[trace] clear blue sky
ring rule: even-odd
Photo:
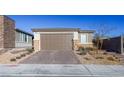
[[[112,37],[113,36],[116,36],[121,34],[124,33],[124,16],[114,15],[116,16],[108,15],[110,16],[105,15],[107,16],[102,15],[104,16],[98,15],[89,15],[91,16],[85,15],[10,15],[8,16],[16,21],[16,28],[18,28],[28,32],[32,32],[31,29],[34,28],[57,28],[61,27],[62,29],[62,27],[67,28],[81,28],[83,31],[83,29],[90,30],[96,30],[96,27],[93,25],[96,24],[103,23],[116,28],[116,29],[112,31],[114,32],[111,32]]]

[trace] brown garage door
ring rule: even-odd
[[[68,33],[67,35],[67,33],[65,34],[61,33],[63,34],[41,34],[41,50],[72,50],[72,44],[73,34]]]

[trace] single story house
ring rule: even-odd
[[[68,50],[77,49],[78,45],[80,45],[84,47],[91,47],[93,46],[93,42],[92,44],[94,30],[81,30],[78,28],[43,28],[41,29],[35,28],[31,30],[34,32],[34,47],[35,51],[46,50]]]
[[[19,29],[15,29],[15,21],[12,19],[6,16],[4,16],[0,15],[0,49],[5,48],[32,48],[33,36],[33,35],[27,32],[23,31]]]

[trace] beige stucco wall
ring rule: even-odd
[[[40,33],[38,32],[34,32],[34,41],[33,39],[34,43],[34,50],[36,51],[40,51]]]
[[[73,40],[79,40],[79,36],[78,32],[73,32],[74,36]]]
[[[76,50],[80,47],[93,47],[93,42],[92,44],[93,37],[93,33],[78,33],[78,40],[75,40],[74,43],[75,50]],[[84,44],[81,44],[81,34],[86,34],[87,36],[87,38],[88,42]]]
[[[39,46],[40,42],[39,40],[34,40],[34,50],[36,51],[40,51],[40,46],[39,48],[40,44]]]

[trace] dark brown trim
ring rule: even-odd
[[[31,36],[33,37],[33,34],[30,33],[19,29],[15,29],[16,32],[20,32]]]
[[[10,20],[14,22],[16,21],[11,18],[5,15],[1,15],[4,17],[5,17]]]
[[[79,33],[94,33],[96,31],[94,30],[80,30]]]
[[[80,33],[94,33],[96,31],[94,30],[81,30],[78,28],[42,28],[44,29],[40,28],[39,29],[35,28],[37,29],[32,29],[33,32],[75,32],[76,31]]]
[[[47,28],[39,29],[41,28],[37,29],[32,29],[33,32],[59,32],[57,31],[62,32],[72,32],[79,31],[79,28]]]

